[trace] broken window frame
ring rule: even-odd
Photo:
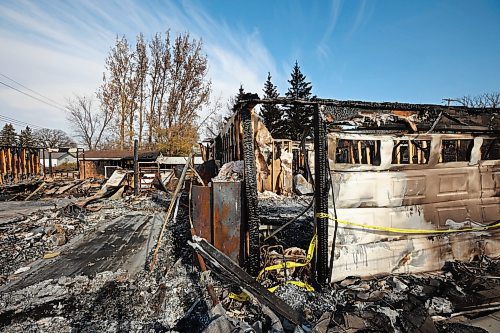
[[[381,153],[380,155],[381,140],[363,140],[343,138],[338,138],[335,153],[335,164],[354,165],[365,165],[380,166],[381,162]],[[342,155],[341,159],[338,155]],[[347,146],[344,144],[347,143]]]
[[[500,160],[500,138],[484,138],[480,149],[481,153],[481,160]]]
[[[462,162],[469,162],[471,158],[471,153],[474,146],[474,142],[473,138],[442,138],[441,141],[441,147],[439,155],[439,163]],[[449,144],[453,141],[455,141],[454,152],[451,151],[451,147],[447,155],[445,155],[445,151],[447,142],[451,142]],[[453,153],[455,157],[450,159]],[[463,148],[466,146],[465,151]]]
[[[400,165],[408,165],[412,164],[419,165],[425,165],[429,164],[431,149],[431,139],[412,139],[408,138],[408,139],[397,140],[393,140],[394,144],[392,153],[392,157],[391,164]],[[405,146],[404,150],[400,149]],[[406,159],[402,158],[406,155]]]

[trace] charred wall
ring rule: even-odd
[[[42,175],[42,171],[40,167],[40,149],[36,148],[16,147],[0,147],[0,184],[9,183],[15,183],[19,181],[33,177],[37,177]]]
[[[461,229],[478,228],[496,223],[500,218],[500,161],[485,153],[494,137],[487,135],[460,134],[390,135],[331,133],[329,137],[330,147],[329,154],[335,197],[335,203],[339,220],[368,226],[367,228],[355,226],[343,225],[339,228],[334,259],[333,280],[338,280],[350,275],[361,275],[400,272],[429,271],[439,269],[446,260],[468,260],[477,255],[483,254],[493,257],[500,256],[500,243],[497,231],[484,230],[476,232],[453,233]],[[400,230],[423,230],[420,235],[393,231]],[[406,142],[403,150],[401,142]],[[381,228],[376,230],[369,227]]]

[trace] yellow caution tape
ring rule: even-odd
[[[305,282],[300,281],[288,280],[290,281],[286,281],[285,284],[292,284],[303,288],[311,292],[315,291],[315,290],[312,286]],[[278,287],[282,285],[283,284],[280,284],[275,286],[267,289],[269,290],[269,291],[273,293],[278,289]]]
[[[312,259],[314,254],[314,250],[317,242],[317,234],[315,233],[312,238],[308,248],[307,256],[306,257],[306,261],[307,263],[311,262]]]
[[[274,293],[281,285],[288,284],[292,284],[300,287],[305,289],[310,292],[314,292],[315,290],[312,286],[305,282],[289,280],[284,283],[285,284],[281,284],[268,288],[268,292]],[[244,291],[238,294],[230,292],[228,296],[230,298],[240,302],[245,302],[250,300],[250,297]]]
[[[287,261],[279,264],[269,266],[262,269],[259,273],[256,279],[258,281],[261,279],[264,272],[269,271],[282,269],[286,268],[290,268],[303,267],[309,264],[314,256],[314,252],[317,240],[317,236],[318,235],[314,234],[309,245],[305,263],[300,263],[291,261]],[[248,301],[251,298],[244,292],[237,294],[233,293],[229,293],[228,297],[237,301],[242,302]],[[285,284],[293,284],[303,288],[310,292],[315,291],[313,287],[305,282],[297,281],[290,280],[285,282]],[[280,284],[273,287],[268,288],[269,291],[273,293],[277,290],[277,288],[284,284]]]
[[[428,229],[411,229],[388,227],[376,226],[357,223],[338,219],[336,219],[325,213],[317,213],[315,217],[322,218],[327,218],[331,220],[336,221],[340,224],[374,230],[405,234],[427,234],[450,233],[462,232],[481,231],[500,227],[500,222],[493,225],[486,226],[480,227],[457,229],[436,230]]]
[[[309,264],[313,257],[316,244],[317,240],[317,236],[315,233],[309,245],[305,263],[300,263],[292,261],[288,261],[266,267],[262,269],[259,273],[257,277],[258,282],[261,278],[264,272],[269,271],[282,269],[286,268],[290,268],[303,267]]]
[[[244,292],[242,292],[238,294],[234,293],[230,292],[232,293],[229,293],[228,297],[237,301],[241,302],[245,302],[249,300],[251,298]]]
[[[462,232],[481,231],[500,227],[500,222],[493,225],[478,227],[458,229],[437,230],[427,229],[414,229],[398,228],[377,226],[358,223],[333,218],[333,217],[326,213],[317,213],[315,217],[322,218],[327,218],[331,220],[336,221],[340,224],[374,230],[381,231],[404,234],[427,234],[450,233]],[[261,279],[264,272],[268,271],[300,267],[304,267],[310,263],[313,257],[317,240],[317,236],[315,233],[309,245],[305,263],[300,263],[291,261],[283,262],[279,264],[269,266],[262,269],[257,276],[257,282]],[[250,298],[244,291],[239,294],[231,293],[228,295],[232,299],[242,302],[248,301]],[[315,289],[310,285],[304,282],[291,280],[284,283],[287,284],[293,284],[312,292]],[[269,288],[267,289],[271,292],[275,292],[283,283]]]

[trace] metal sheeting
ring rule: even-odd
[[[210,243],[237,263],[244,264],[245,245],[244,228],[245,223],[242,202],[242,182],[232,182],[213,182],[211,186],[193,186],[192,191],[193,217],[193,224],[197,235],[204,238]]]
[[[242,218],[241,205],[241,182],[212,182],[213,190],[213,245],[236,262],[240,262],[241,234],[241,222]]]

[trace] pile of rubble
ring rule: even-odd
[[[208,324],[206,306],[198,298],[203,295],[192,260],[192,252],[185,246],[190,229],[186,223],[187,212],[181,208],[178,213],[181,222],[171,225],[164,237],[155,268],[150,271],[151,252],[143,259],[142,268],[135,272],[122,269],[98,272],[94,274],[74,274],[58,276],[54,271],[53,278],[48,278],[28,286],[23,285],[25,270],[16,268],[35,266],[43,271],[45,261],[48,265],[71,256],[71,244],[78,243],[78,238],[94,238],[106,231],[105,226],[133,214],[140,216],[164,211],[168,195],[160,194],[152,198],[141,197],[135,198],[130,196],[117,200],[105,199],[88,207],[81,219],[65,216],[65,210],[72,206],[35,212],[2,233],[2,250],[12,246],[22,260],[9,263],[8,259],[15,256],[9,251],[2,252],[2,267],[5,276],[4,287],[0,286],[0,332],[46,331],[61,332],[81,331],[86,332],[147,331],[171,331],[175,325],[186,325],[182,318],[188,314],[192,316],[200,306],[205,306],[204,315],[199,318],[201,328]],[[65,235],[67,245],[56,245],[51,243],[52,235]],[[113,236],[107,244],[102,244],[102,251],[107,252],[114,247]],[[153,246],[156,240],[152,235],[150,239],[138,240]],[[78,265],[86,258],[77,259],[71,264]],[[44,256],[48,253],[59,253],[58,257]],[[88,265],[99,265],[92,262]],[[134,235],[126,236],[133,239]]]
[[[103,223],[114,219],[132,211],[147,211],[154,208],[155,204],[150,200],[140,200],[128,198],[118,200],[110,200],[82,207],[69,200],[47,200],[35,202],[6,202],[2,203],[4,207],[9,207],[11,216],[3,219],[0,223],[0,274],[0,286],[7,281],[9,274],[18,275],[30,269],[30,263],[40,258],[49,259],[56,257],[61,252],[64,245],[74,238],[94,231]],[[25,208],[33,206],[32,211]],[[18,211],[18,207],[24,207]]]
[[[403,274],[363,279],[352,277],[324,286],[315,285],[310,255],[315,224],[309,198],[283,197],[267,192],[259,195],[261,223],[272,227],[264,238],[261,255],[263,267],[278,266],[282,267],[266,271],[255,280],[214,248],[208,251],[202,241],[191,235],[188,194],[183,194],[160,239],[159,232],[165,221],[165,213],[173,198],[166,192],[155,192],[150,196],[133,197],[125,192],[109,198],[94,194],[94,200],[83,206],[75,204],[77,199],[50,199],[22,202],[3,202],[5,211],[0,223],[0,332],[48,331],[57,332],[268,332],[490,332],[486,316],[500,310],[500,261],[479,257],[471,263],[450,262],[439,272],[420,274]],[[193,255],[193,247],[204,256],[209,271],[201,271],[197,257]],[[214,286],[219,305],[209,296],[209,286]],[[300,265],[283,269],[287,262],[294,262]],[[127,257],[134,257],[134,265],[125,264]],[[158,251],[156,265],[152,264],[156,247]],[[232,170],[226,180],[235,175]],[[78,244],[82,251],[75,253]],[[65,263],[77,267],[60,266]]]
[[[101,187],[104,182],[104,179],[95,179],[91,178],[83,180],[59,180],[48,178],[43,180],[37,179],[29,180],[9,185],[3,185],[0,189],[0,200],[5,201],[36,200],[52,198],[77,198],[90,196],[96,193]]]
[[[483,259],[466,265],[454,262],[449,262],[442,272],[408,275],[394,275],[366,280],[355,278],[349,278],[322,289],[318,286],[315,292],[293,284],[281,284],[273,293],[304,317],[300,330],[281,317],[283,331],[295,332],[310,331],[318,333],[335,332],[496,332],[498,320],[496,316],[483,317],[500,311],[500,285],[498,281],[500,270],[500,262]],[[227,316],[253,326],[266,327],[265,307],[258,303],[258,297],[241,302],[229,296],[227,291],[236,287],[222,275],[221,283],[224,287],[220,293]],[[289,271],[289,277],[293,280],[293,272]],[[269,332],[274,331],[268,327]]]

